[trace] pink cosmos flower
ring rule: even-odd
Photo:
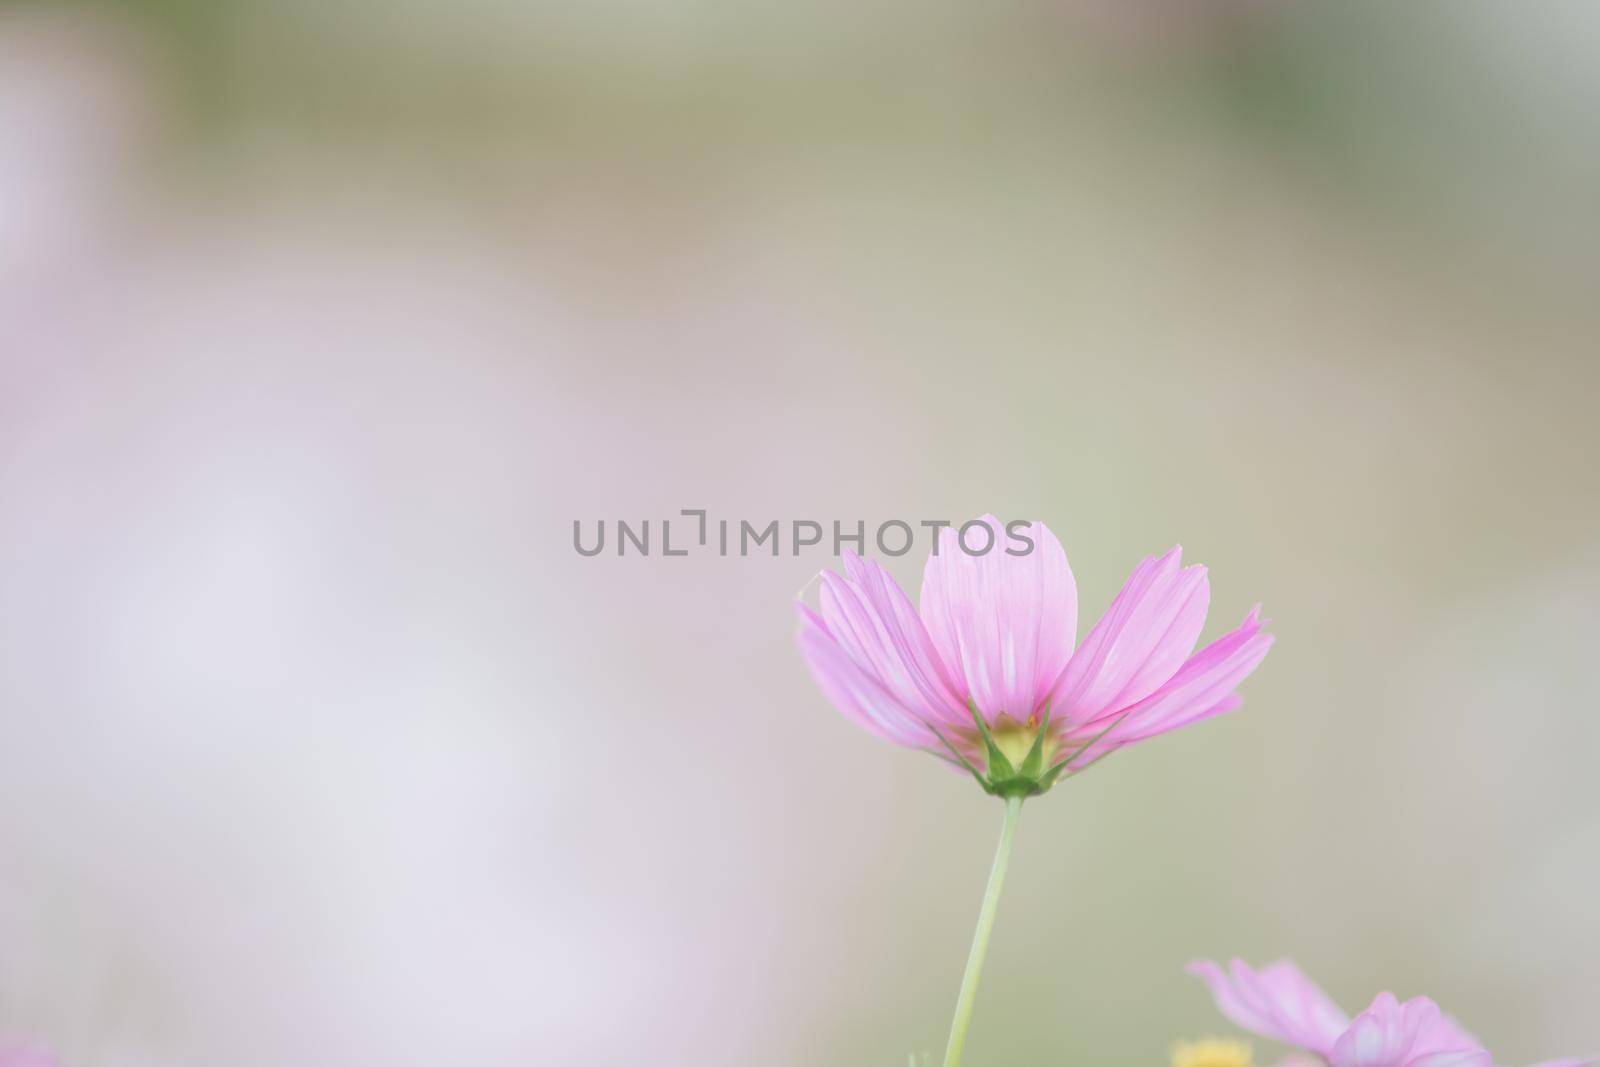
[[[954,529],[944,528],[925,567],[919,611],[879,564],[846,552],[843,575],[822,571],[819,612],[799,604],[799,647],[819,687],[844,714],[881,737],[900,745],[927,750],[971,771],[987,791],[1007,796],[1033,795],[1117,749],[1240,706],[1235,688],[1263,659],[1272,641],[1254,609],[1238,628],[1194,653],[1210,600],[1205,568],[1180,566],[1181,548],[1143,560],[1076,651],[1077,592],[1065,551],[1043,523],[1001,525],[992,515],[983,517],[994,536],[988,553],[970,554]]]
[[[1366,1010],[1352,1020],[1291,961],[1283,960],[1255,970],[1235,958],[1227,971],[1213,961],[1195,961],[1187,969],[1207,984],[1222,1015],[1257,1035],[1309,1051],[1333,1067],[1491,1067],[1491,1057],[1476,1039],[1427,997],[1416,997],[1401,1003],[1389,992],[1380,993]],[[1535,1067],[1592,1067],[1598,1060],[1565,1059],[1546,1062]]]

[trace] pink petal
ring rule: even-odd
[[[1188,659],[1170,680],[1149,697],[1130,708],[1103,715],[1102,721],[1115,717],[1121,720],[1106,736],[1120,744],[1142,740],[1204,718],[1231,710],[1239,705],[1233,691],[1263,660],[1274,640],[1272,635],[1261,632],[1258,608],[1252,610],[1239,628],[1223,636]]]
[[[817,684],[840,711],[882,738],[907,747],[930,747],[938,744],[936,737],[913,710],[906,708],[875,678],[860,668],[829,631],[823,619],[804,605],[796,604],[800,620],[797,643]]]
[[[820,612],[830,634],[863,672],[876,679],[901,705],[926,720],[959,726],[970,725],[970,714],[950,683],[924,626],[905,595],[881,566],[847,551],[845,558],[848,579],[828,570],[821,573]]]
[[[1062,722],[1077,723],[1090,722],[1109,710],[1124,709],[1146,698],[1174,675],[1194,648],[1206,618],[1209,602],[1209,585],[1204,567],[1181,568],[1181,547],[1176,546],[1164,556],[1146,558],[1135,569],[1114,600],[1070,660],[1053,689],[1052,706],[1060,711]]]
[[[1406,1067],[1491,1067],[1491,1059],[1488,1052],[1480,1049],[1457,1049],[1416,1055],[1406,1062]]]
[[[1234,1023],[1261,1036],[1327,1055],[1349,1022],[1347,1017],[1328,996],[1291,961],[1285,960],[1266,966],[1258,973],[1236,958],[1227,973],[1213,961],[1195,961],[1187,969],[1207,983],[1219,1010]]]
[[[1334,1045],[1329,1060],[1338,1067],[1400,1067],[1405,1063],[1420,1028],[1425,1023],[1438,1020],[1438,1008],[1430,1002],[1418,1003],[1414,1001],[1402,1006],[1391,993],[1385,992],[1378,995],[1368,1009],[1361,1013]]]
[[[1032,523],[1025,532],[1035,545],[1030,553],[1020,556],[1009,555],[1005,549],[1016,546],[993,515],[982,518],[994,534],[994,547],[984,555],[971,556],[960,546],[956,529],[942,529],[937,550],[927,561],[921,595],[921,616],[953,682],[976,702],[981,712],[991,721],[1003,712],[1021,721],[1037,710],[1071,655],[1077,620],[1076,586],[1063,548],[1043,523]],[[981,541],[975,534],[969,540],[976,547]]]
[[[1445,1022],[1436,1004],[1426,997],[1417,997],[1400,1004],[1391,993],[1380,993],[1367,1010],[1361,1013],[1334,1045],[1328,1057],[1333,1067],[1490,1067],[1490,1058],[1484,1050],[1469,1042],[1459,1026]]]
[[[1126,745],[1146,739],[1142,737],[1123,738],[1113,722],[1111,729],[1103,722],[1082,727],[1063,735],[1061,749],[1057,762],[1070,762],[1071,766],[1068,773],[1075,773],[1085,769],[1100,758]],[[1236,710],[1244,703],[1241,694],[1231,693],[1211,707],[1185,720],[1181,725],[1188,725],[1201,720]]]

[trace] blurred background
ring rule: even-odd
[[[1026,809],[967,1056],[972,1064],[1163,1064],[1173,1039],[1232,1031],[1181,966],[1195,956],[1295,957],[1353,1012],[1381,988],[1438,998],[1509,1064],[1600,1051],[1599,789],[1600,501],[1596,281],[1600,260],[1600,9],[1583,2],[1165,0],[883,5],[373,0],[111,0],[0,7],[0,1044],[51,1049],[67,1067],[629,1064],[895,1065],[942,1046],[1001,812],[969,782],[847,724],[813,687],[792,645],[792,597],[829,557],[579,557],[571,522],[655,520],[695,507],[734,521],[1040,518],[1061,535],[1078,578],[1085,630],[1139,558],[1178,541],[1213,573],[1213,637],[1262,600],[1280,638],[1237,713],[1120,754]],[[915,596],[926,544],[889,565]]]

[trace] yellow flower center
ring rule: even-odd
[[[1033,713],[1026,722],[1020,722],[1005,714],[999,715],[990,729],[995,745],[1010,761],[1013,767],[1020,767],[1030,751],[1039,732],[1041,724],[1039,713]],[[1044,767],[1048,768],[1059,743],[1053,731],[1043,739],[1041,746]]]
[[[1171,1067],[1252,1067],[1252,1049],[1247,1042],[1229,1039],[1207,1038],[1192,1042],[1180,1042],[1173,1045],[1171,1053]]]

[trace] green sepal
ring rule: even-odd
[[[986,778],[944,735],[938,728],[929,724],[929,728],[948,751],[953,758],[952,762],[967,770],[984,790],[992,795],[993,791],[989,782]],[[949,759],[936,752],[934,754]]]
[[[1016,770],[1004,753],[995,743],[988,726],[976,708],[975,700],[969,698],[969,710],[977,727],[986,748],[988,779],[992,786],[1000,780],[1014,778]]]
[[[1017,772],[1019,778],[1038,780],[1043,767],[1043,742],[1048,732],[1050,719],[1050,704],[1048,698],[1043,711],[1043,718],[1030,748]]]
[[[1046,791],[1054,785],[1057,780],[1066,770],[1067,764],[1063,762],[1056,764],[1043,774],[1039,780],[1041,788],[1041,792]]]
[[[1079,757],[1092,746],[1103,738],[1126,718],[1128,711],[1118,716],[1107,726],[1077,748],[1060,762],[1060,766],[1064,767]]]

